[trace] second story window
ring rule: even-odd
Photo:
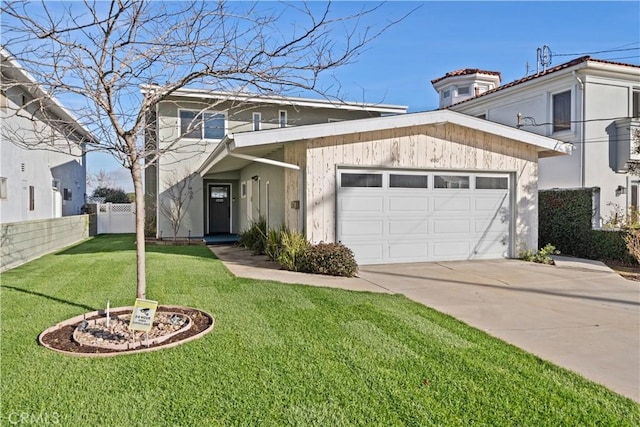
[[[215,113],[209,112],[199,113],[195,111],[185,110],[180,110],[180,129],[182,138],[207,139],[222,139],[226,132],[226,116],[222,113]]]
[[[458,90],[458,95],[461,96],[465,95],[469,95],[470,91],[470,88],[467,86],[463,86],[465,87],[458,87],[457,92]]]
[[[442,96],[443,96],[444,99],[446,99],[450,97],[451,96],[451,92],[450,89],[444,91]]]
[[[640,118],[640,89],[633,91],[632,108],[632,117],[636,118]]]
[[[282,128],[286,127],[287,125],[287,111],[285,110],[280,110],[279,113],[279,127]]]
[[[0,177],[0,199],[7,199],[7,178],[5,177]]]
[[[261,113],[257,112],[254,112],[253,115],[253,130],[256,131],[260,130],[261,126]]]
[[[564,92],[552,95],[553,132],[567,131],[571,129],[571,91]]]

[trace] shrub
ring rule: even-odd
[[[280,229],[270,229],[267,234],[265,246],[265,253],[271,261],[276,261],[280,255],[282,251],[282,234],[289,232],[287,228],[283,225]]]
[[[252,250],[254,254],[265,254],[265,250],[267,238],[267,229],[266,220],[261,217],[256,221],[252,221],[248,229],[240,233],[238,244],[243,247]]]
[[[616,261],[628,264],[636,264],[636,259],[626,243],[626,238],[633,230],[612,230],[602,229],[600,230],[591,230],[590,235],[595,259],[610,261]]]
[[[280,233],[280,251],[276,260],[279,265],[284,268],[291,271],[304,271],[299,268],[299,260],[300,256],[310,245],[302,233],[295,232],[291,232],[283,228]]]
[[[539,243],[550,243],[564,254],[573,256],[599,260],[614,261],[625,263],[638,263],[630,253],[624,240],[632,224],[627,221],[631,219],[636,223],[637,213],[631,212],[627,217],[621,212],[615,211],[610,218],[605,220],[605,225],[623,225],[627,230],[592,229],[593,217],[593,199],[599,197],[597,188],[588,188],[584,189],[560,190],[545,190],[539,192]]]
[[[353,277],[357,272],[357,265],[352,251],[348,248],[340,243],[321,243],[308,247],[304,252],[300,258],[300,271],[311,273],[331,275],[336,276]]]
[[[525,261],[545,264],[550,265],[556,265],[551,255],[557,254],[561,253],[552,245],[547,243],[544,247],[537,251],[529,250],[524,251],[519,254],[518,258]]]
[[[127,194],[121,188],[97,187],[93,193],[93,197],[105,197],[105,202],[118,203],[129,203],[131,202]]]
[[[632,230],[624,236],[624,240],[626,244],[626,247],[628,251],[639,264],[640,262],[640,231],[636,230]]]

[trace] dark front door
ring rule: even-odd
[[[230,233],[231,220],[230,189],[230,185],[211,185],[209,188],[209,233]]]

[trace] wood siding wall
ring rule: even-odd
[[[429,125],[360,134],[343,135],[290,144],[285,151],[285,161],[302,166],[306,183],[305,200],[306,205],[305,226],[307,238],[313,242],[326,241],[335,241],[336,220],[336,166],[423,169],[437,169],[510,172],[515,174],[515,205],[516,210],[515,239],[516,251],[527,248],[535,249],[537,245],[537,187],[538,157],[535,148],[517,141],[450,124],[436,126]],[[299,200],[299,183],[298,172],[287,170],[285,174],[285,202],[288,206],[292,200]],[[287,208],[286,222],[289,227],[296,229],[297,211]]]

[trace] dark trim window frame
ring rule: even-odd
[[[8,178],[6,177],[0,177],[0,200],[4,200],[8,198],[7,185]]]
[[[640,118],[640,88],[634,88],[632,92],[632,117],[635,118]]]
[[[261,113],[259,112],[253,112],[252,116],[253,126],[253,131],[259,131],[261,128]]]
[[[354,188],[352,187],[365,188],[369,187],[378,188],[382,187],[382,173],[368,173],[364,172],[362,173],[341,173],[340,186],[342,188]]]
[[[227,118],[225,113],[210,111],[200,112],[193,110],[179,109],[180,134],[182,138],[213,140],[220,140],[225,136],[226,132]]]
[[[553,132],[562,132],[571,130],[572,99],[572,90],[568,90],[558,93],[552,94],[552,114]]]
[[[35,188],[34,186],[30,186],[28,187],[29,195],[29,207],[28,205],[29,211],[34,211],[35,209]]]

